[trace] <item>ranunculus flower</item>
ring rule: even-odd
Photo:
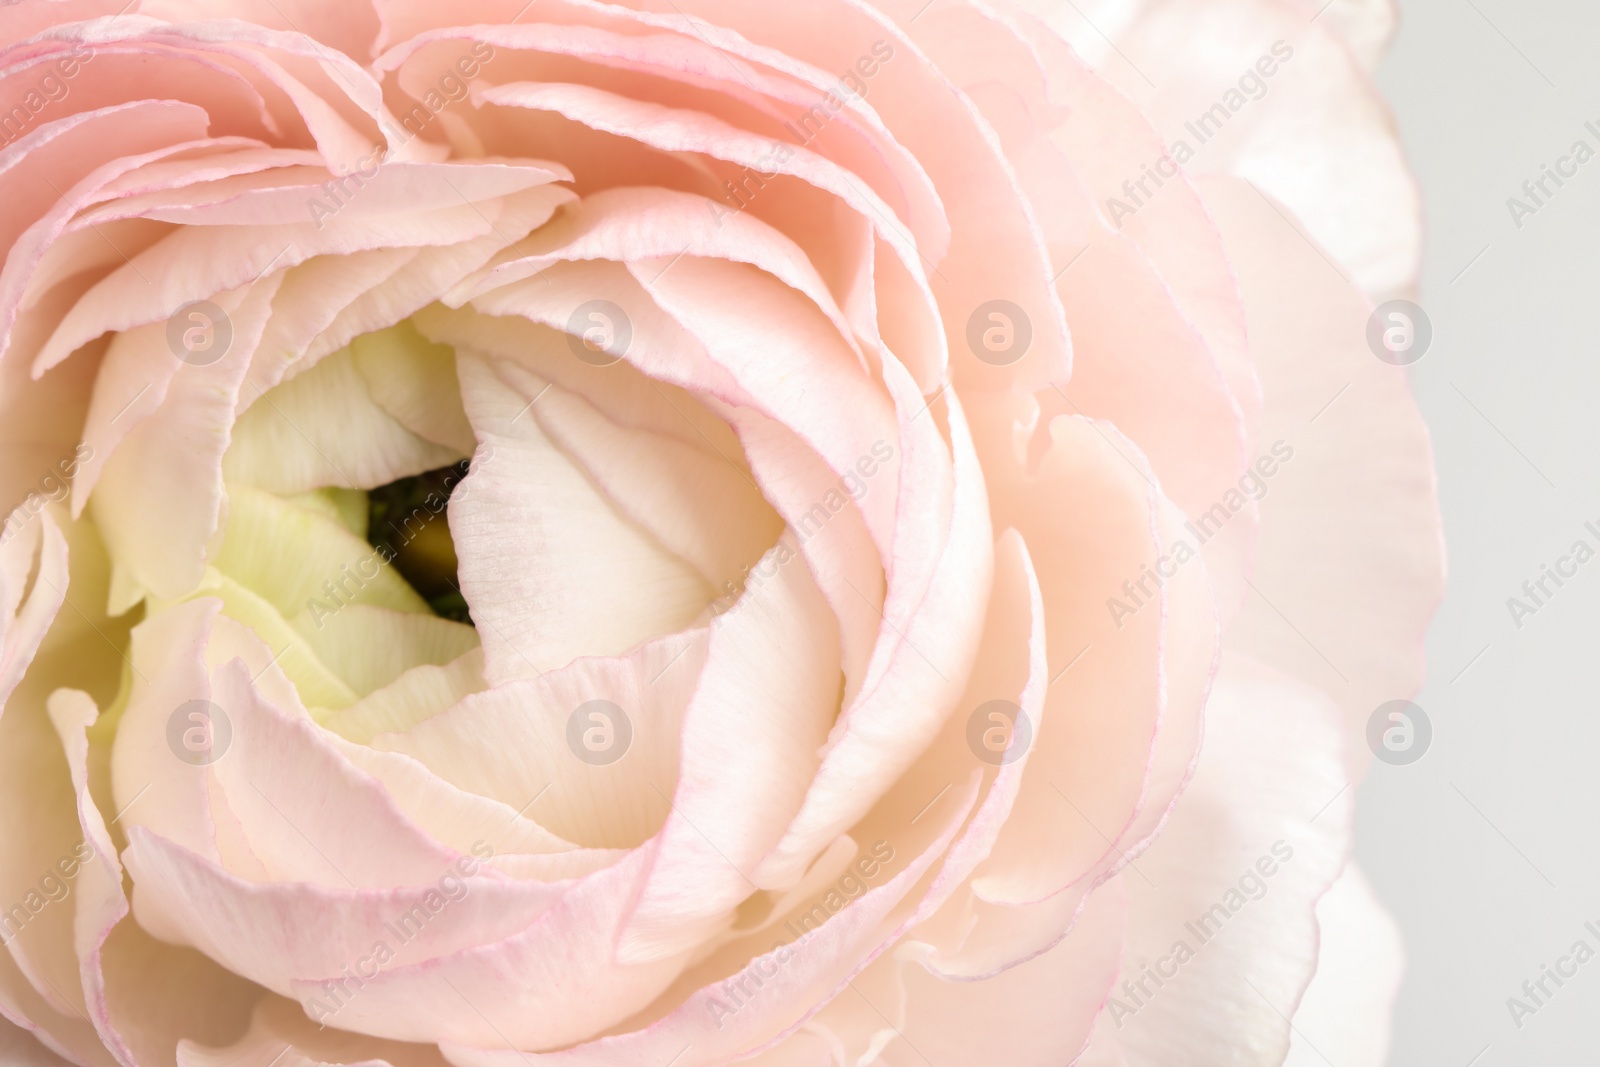
[[[1400,372],[1367,347],[1371,299],[1403,291],[1416,269],[1416,198],[1366,71],[1389,31],[1386,4],[1235,0],[1105,3],[1032,14],[974,0],[350,0],[24,0],[1,8],[0,514],[0,1007],[5,1055],[133,1067],[656,1065],[1278,1064],[1302,1040],[1344,1067],[1379,1063],[1399,958],[1392,929],[1347,861],[1350,801],[1373,708],[1412,692],[1441,567],[1429,444]]]

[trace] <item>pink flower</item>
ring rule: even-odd
[[[1296,1030],[1339,1042],[1341,1067],[1380,1063],[1399,958],[1395,933],[1345,856],[1372,709],[1412,693],[1443,570],[1429,444],[1401,372],[1367,345],[1373,300],[1405,293],[1417,266],[1416,195],[1367,72],[1390,29],[1386,6],[1259,0],[1112,3],[1040,17],[978,0],[624,1],[25,0],[0,9],[0,220],[9,250],[0,282],[0,790],[0,1015],[82,1065],[529,1064],[1280,1064]]]

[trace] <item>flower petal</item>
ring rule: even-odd
[[[460,580],[484,640],[487,678],[494,684],[560,667],[582,655],[618,655],[651,637],[681,629],[698,617],[713,597],[703,577],[620,514],[607,498],[525,412],[549,384],[514,366],[464,354],[459,357],[465,407],[488,453],[474,465],[450,504],[450,523],[460,561]]]
[[[760,562],[739,601],[714,622],[700,683],[685,712],[677,789],[655,853],[655,861],[617,952],[626,963],[675,955],[697,944],[758,887],[746,873],[775,845],[804,798],[839,706],[840,660],[838,626],[808,571],[794,562],[799,552],[787,536]]]
[[[1202,187],[1237,269],[1266,398],[1262,439],[1284,441],[1294,452],[1261,504],[1263,521],[1249,601],[1229,634],[1229,646],[1295,675],[1334,696],[1345,710],[1352,769],[1366,764],[1365,722],[1380,703],[1414,694],[1422,679],[1422,636],[1442,595],[1445,557],[1431,441],[1402,369],[1376,359],[1365,339],[1372,307],[1355,287],[1332,270],[1321,254],[1272,202],[1238,179],[1207,179]]]
[[[1225,657],[1208,710],[1207,739],[1198,770],[1162,834],[1136,862],[1149,879],[1125,878],[1130,900],[1129,938],[1124,955],[1125,984],[1119,985],[1107,1007],[1115,1025],[1102,1035],[1120,1046],[1130,1065],[1182,1062],[1199,1065],[1237,1063],[1241,1052],[1264,1062],[1281,1062],[1290,1045],[1290,1019],[1316,967],[1318,951],[1317,902],[1338,877],[1347,847],[1351,807],[1341,754],[1340,715],[1327,697],[1242,657]],[[1157,987],[1145,967],[1177,972]]]
[[[1285,1067],[1308,1067],[1326,1056],[1348,1067],[1382,1067],[1388,1061],[1391,1021],[1404,964],[1400,930],[1379,902],[1360,869],[1350,861],[1339,878],[1318,903],[1319,948],[1316,973],[1294,1013],[1294,1028]],[[1365,1020],[1360,1028],[1347,1025],[1351,1019]]]

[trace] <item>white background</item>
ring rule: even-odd
[[[1600,162],[1597,157],[1518,230],[1505,201],[1582,138],[1600,153],[1600,137],[1583,129],[1587,119],[1600,128],[1600,6],[1592,0],[1400,0],[1402,30],[1379,75],[1424,194],[1427,240],[1420,301],[1434,322],[1434,347],[1412,370],[1415,391],[1434,435],[1450,561],[1450,589],[1428,638],[1430,679],[1418,699],[1434,725],[1433,747],[1420,762],[1402,768],[1376,763],[1358,795],[1357,856],[1405,933],[1409,963],[1398,1006],[1391,1063],[1397,1067],[1562,1067],[1600,1064],[1600,958],[1590,962],[1518,1030],[1505,1002],[1581,937],[1600,950],[1584,921],[1600,926],[1600,558],[1590,562],[1518,630],[1505,602],[1582,537],[1600,549],[1583,522],[1600,523]]]

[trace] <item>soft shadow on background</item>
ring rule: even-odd
[[[1405,933],[1408,967],[1397,1010],[1390,1064],[1429,1067],[1559,1067],[1600,1062],[1600,956],[1580,964],[1572,953],[1578,940],[1600,953],[1600,361],[1600,9],[1592,0],[1400,0],[1402,29],[1379,75],[1423,191],[1427,236],[1420,300],[1434,324],[1434,346],[1412,370],[1414,389],[1434,435],[1450,562],[1450,589],[1428,638],[1429,681],[1417,700],[1434,724],[1432,748],[1408,767],[1376,763],[1358,792],[1357,857]],[[1577,172],[1536,206],[1522,187],[1558,165]],[[1523,588],[1558,566],[1574,576],[1547,580],[1537,606]],[[1579,140],[1596,154],[1580,167],[1572,155]],[[1573,549],[1581,540],[1598,554],[1580,565]],[[1507,200],[1514,196],[1536,211],[1515,218]],[[1512,616],[1511,597],[1536,610]],[[1542,969],[1559,967],[1574,976],[1553,980]],[[1512,1013],[1510,997],[1534,1010]]]

